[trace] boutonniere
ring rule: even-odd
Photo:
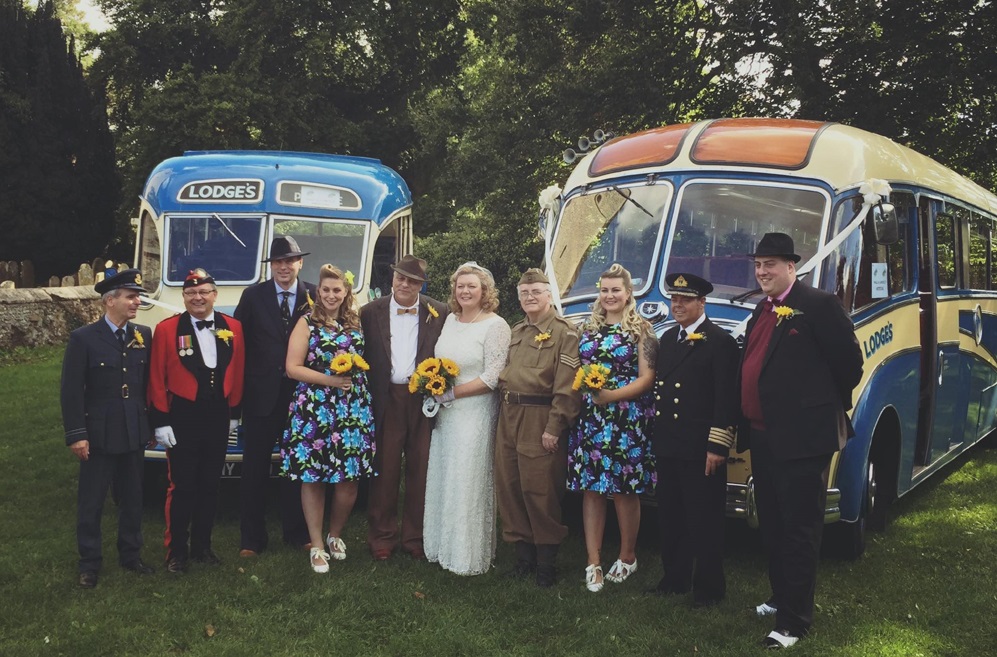
[[[776,326],[779,326],[783,320],[790,320],[795,318],[796,316],[805,314],[800,310],[791,308],[787,306],[776,306],[774,310],[777,316]]]
[[[693,332],[686,335],[686,341],[690,343],[701,342],[706,342],[706,337],[705,333],[699,332]]]
[[[144,339],[139,331],[136,328],[133,333],[134,336],[132,340],[127,346],[131,348],[138,349],[144,348]]]
[[[537,348],[540,349],[543,343],[551,339],[551,334],[548,330],[544,332],[540,333],[534,337],[534,342],[537,343]]]
[[[302,312],[306,307],[309,309],[313,308],[314,302],[310,296],[309,292],[306,288],[306,294],[305,301],[298,306],[295,312]]]
[[[439,317],[439,312],[430,304],[427,302],[424,304],[430,316],[431,317],[427,317],[426,323],[428,324],[431,320],[431,319]]]
[[[219,329],[212,331],[217,339],[222,340],[226,345],[230,345],[230,340],[234,337],[234,333],[227,329]]]

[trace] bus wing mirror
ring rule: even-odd
[[[898,219],[895,208],[892,204],[886,203],[880,203],[872,208],[875,237],[877,243],[883,245],[888,245],[896,243],[899,239]]]

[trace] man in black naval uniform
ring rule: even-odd
[[[142,479],[144,448],[152,437],[145,404],[151,329],[133,322],[140,304],[139,293],[144,291],[139,270],[129,269],[106,278],[95,285],[95,290],[102,295],[104,314],[100,319],[71,333],[64,358],[61,386],[61,401],[66,443],[80,462],[78,494],[77,534],[79,555],[79,586],[86,588],[96,587],[102,561],[101,514],[108,489],[114,479],[120,495],[117,549],[122,567],[142,575],[151,574],[154,570],[141,560]]]
[[[712,284],[696,275],[674,272],[666,277],[672,304],[671,312],[678,324],[662,335],[656,365],[656,411],[653,438],[658,474],[656,493],[664,575],[654,592],[660,594],[683,594],[692,589],[694,606],[706,606],[720,602],[725,594],[725,579],[722,564],[726,499],[727,457],[732,444],[739,411],[736,380],[739,352],[735,339],[708,319],[705,313],[706,296],[713,290]]]

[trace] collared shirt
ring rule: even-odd
[[[795,284],[796,280],[794,279],[786,289],[777,298],[767,297],[767,298],[773,305],[772,312],[775,312],[775,307],[782,304],[792,289],[793,285]]]
[[[128,325],[127,319],[123,325],[119,327],[112,322],[106,314],[103,317],[106,323],[110,328],[111,332],[116,335],[116,331],[120,328],[125,329],[126,333],[125,337],[127,343],[128,339],[127,331]]]
[[[274,278],[273,280],[277,293],[278,307],[282,304],[283,297],[282,294],[286,292],[288,295],[287,299],[292,316],[296,307],[297,279],[294,280],[288,290],[284,290]]]
[[[705,311],[697,320],[687,327],[684,328],[686,335],[693,333],[695,333],[699,326],[701,326],[706,319]],[[683,329],[680,324],[679,336]],[[681,342],[681,337],[677,339]]]
[[[396,384],[406,384],[415,370],[419,332],[419,324],[418,301],[412,306],[407,307],[399,305],[392,294],[390,299],[389,308],[391,363],[392,368],[391,381]],[[417,312],[413,314],[398,314],[398,309],[415,308]]]
[[[210,330],[207,326],[198,330],[196,322],[200,321],[191,315],[191,320],[194,327],[195,336],[198,342],[202,357],[205,366],[212,369],[217,366],[217,348],[216,337],[213,331],[219,327],[214,326]],[[213,312],[203,320],[214,322],[215,316]]]

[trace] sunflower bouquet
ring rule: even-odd
[[[337,355],[333,358],[330,364],[331,373],[339,375],[350,375],[369,370],[369,364],[358,354],[353,354],[345,352]]]
[[[424,360],[419,364],[409,380],[408,389],[410,393],[415,394],[421,393],[426,396],[423,406],[423,412],[428,418],[436,415],[439,409],[439,404],[434,397],[442,395],[453,388],[460,371],[458,365],[450,359],[432,357]]]
[[[607,383],[610,375],[610,369],[603,365],[594,363],[582,365],[577,371],[572,386],[573,390],[591,393],[596,392],[603,389]]]

